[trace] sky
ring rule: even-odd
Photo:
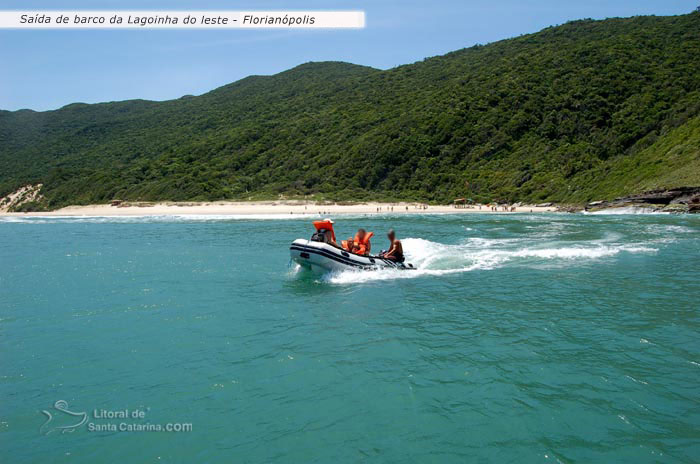
[[[0,109],[11,110],[23,109],[50,110],[75,102],[89,103],[133,99],[167,100],[190,94],[197,95],[250,75],[269,75],[312,61],[343,61],[386,69],[473,45],[487,43],[537,31],[548,26],[583,18],[599,19],[640,15],[672,15],[690,13],[700,4],[699,0],[312,0],[198,0],[120,0],[63,1],[59,0],[0,0],[0,9],[47,10],[326,10],[365,10],[366,28],[350,30],[55,30],[0,30]]]

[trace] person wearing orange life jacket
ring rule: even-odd
[[[323,242],[329,244],[338,248],[342,248],[336,243],[335,233],[333,227],[334,222],[330,219],[326,219],[318,221],[314,221],[313,224],[316,230],[316,231],[312,236],[311,241]]]
[[[349,252],[354,253],[354,252],[356,248],[356,242],[354,238],[350,237],[346,240],[342,241],[342,248]]]
[[[370,240],[373,235],[373,232],[366,232],[364,228],[360,228],[357,233],[354,240],[355,248],[353,252],[359,255],[369,255],[371,251],[371,244]]]
[[[363,255],[368,255],[371,250],[371,245],[370,240],[373,235],[373,232],[368,233],[363,229],[359,229],[357,234],[354,239],[350,238],[347,240],[342,242],[342,246],[345,250],[356,254]]]
[[[319,220],[313,222],[316,232],[311,236],[311,241],[321,242],[326,243],[335,247],[344,249],[350,252],[361,255],[368,255],[371,250],[371,245],[370,240],[373,235],[373,232],[367,233],[363,228],[359,229],[354,239],[351,238],[342,242],[342,246],[337,245],[335,234],[333,227],[334,222],[330,219]]]

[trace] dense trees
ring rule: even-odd
[[[130,101],[90,105],[74,104],[51,112],[0,111],[0,195],[27,183],[43,183],[46,203],[32,207],[57,207],[68,204],[104,202],[113,198],[149,200],[209,200],[311,195],[342,200],[376,198],[445,201],[464,196],[484,200],[579,202],[683,183],[700,184],[700,13],[682,16],[576,21],[533,34],[466,49],[386,71],[343,63],[309,63],[274,76],[252,76],[203,95],[164,102]]]

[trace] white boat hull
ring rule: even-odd
[[[397,263],[393,261],[375,256],[362,256],[354,254],[325,243],[312,241],[303,239],[297,239],[290,245],[290,254],[293,261],[303,266],[319,272],[354,270],[368,270],[387,269],[410,270],[416,269],[411,264]]]

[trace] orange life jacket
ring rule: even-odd
[[[352,237],[347,240],[342,241],[342,248],[343,248],[348,251],[352,251],[355,245],[355,242]]]
[[[358,248],[354,252],[359,255],[367,255],[370,247],[370,240],[373,235],[373,232],[367,232],[362,240],[361,238],[360,240],[359,235],[356,235],[354,240],[356,245]]]
[[[336,241],[335,232],[334,234],[333,224],[331,221],[325,220],[321,220],[319,221],[314,221],[313,224],[315,228],[317,231],[324,230],[330,231],[332,240],[334,242]]]

